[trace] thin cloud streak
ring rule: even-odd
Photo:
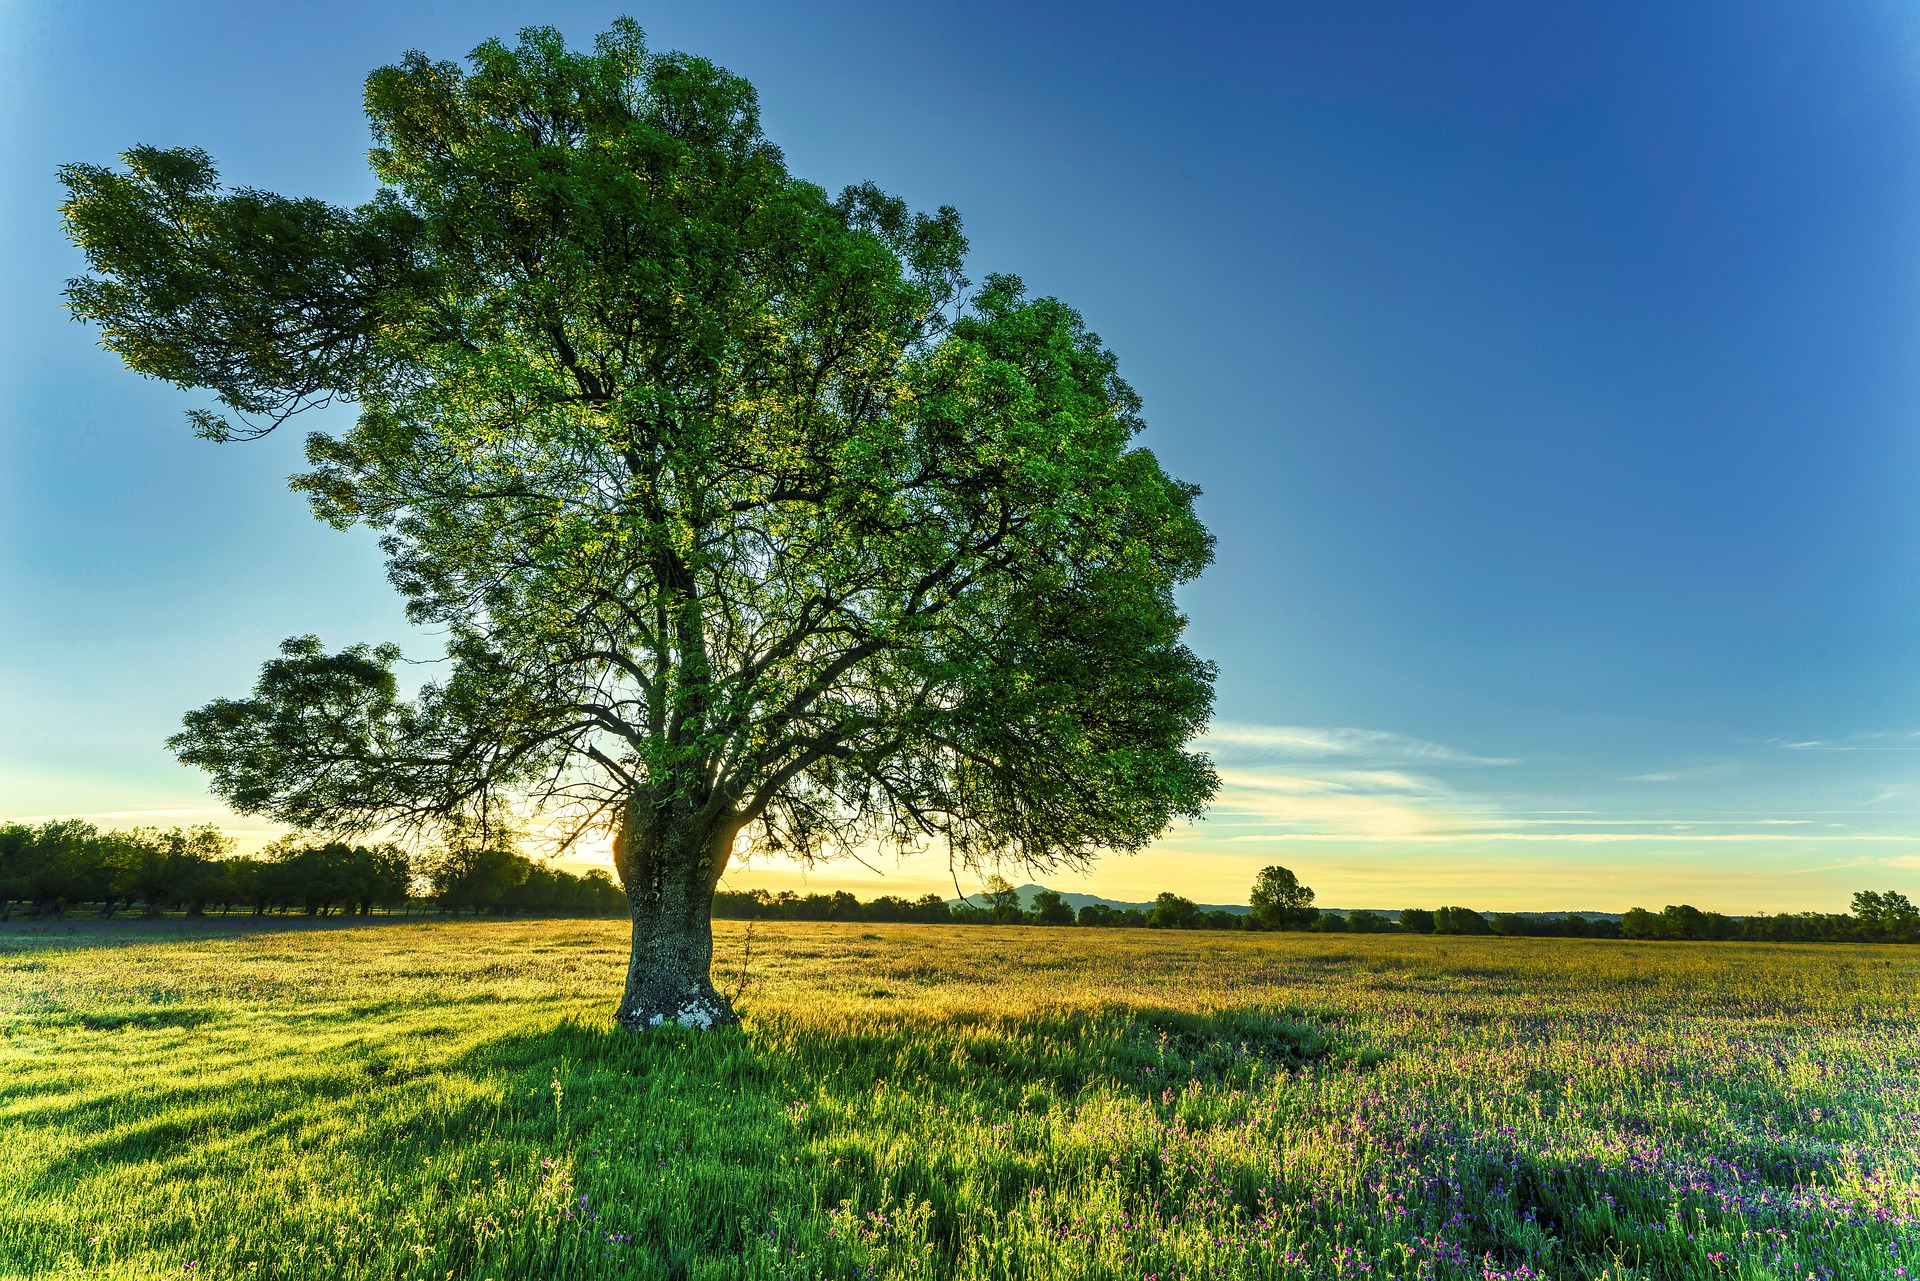
[[[1203,748],[1251,749],[1262,755],[1292,760],[1322,760],[1345,759],[1380,763],[1439,763],[1482,766],[1500,766],[1520,763],[1515,759],[1478,756],[1440,743],[1390,732],[1346,727],[1272,726],[1233,722],[1218,722],[1210,726],[1197,744]]]
[[[1722,781],[1733,777],[1739,773],[1739,766],[1729,761],[1714,764],[1626,776],[1619,781],[1655,784]]]
[[[1920,751],[1920,731],[1863,731],[1840,740],[1810,740],[1777,743],[1780,749],[1798,751]]]
[[[1222,757],[1221,788],[1211,811],[1228,830],[1209,838],[1229,847],[1270,843],[1400,843],[1425,846],[1495,842],[1568,846],[1806,846],[1828,842],[1911,843],[1913,836],[1800,817],[1662,814],[1621,816],[1603,811],[1539,811],[1436,776],[1462,777],[1461,770],[1520,763],[1517,759],[1480,756],[1443,744],[1389,732],[1341,727],[1263,726],[1228,722],[1212,727],[1202,742]],[[1732,777],[1743,772],[1740,761],[1718,762],[1634,776],[1623,781],[1683,784]]]

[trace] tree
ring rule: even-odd
[[[1623,936],[1630,939],[1645,939],[1661,937],[1662,922],[1659,917],[1643,908],[1637,907],[1627,910],[1622,919]]]
[[[1493,934],[1505,937],[1527,937],[1537,932],[1535,923],[1516,913],[1495,913],[1489,924],[1490,929]]]
[[[391,843],[370,847],[353,847],[343,879],[346,894],[342,904],[365,916],[376,906],[390,908],[405,903],[410,895],[412,875],[411,863],[404,851]]]
[[[1037,925],[1069,925],[1074,923],[1075,917],[1074,911],[1056,891],[1043,889],[1034,895],[1032,910]]]
[[[1291,870],[1278,866],[1267,866],[1260,871],[1251,892],[1250,902],[1254,919],[1262,928],[1278,930],[1311,927],[1319,915],[1312,906],[1315,896],[1314,891],[1301,883]]]
[[[465,908],[475,912],[502,907],[509,894],[525,883],[533,870],[532,862],[519,853],[514,832],[497,827],[489,828],[471,824],[454,824],[446,841],[425,858],[423,871],[433,893],[444,908],[457,913]]]
[[[1398,925],[1403,932],[1416,933],[1432,933],[1434,929],[1434,912],[1425,909],[1403,908],[1398,913]]]
[[[1490,932],[1487,920],[1480,912],[1465,907],[1448,906],[1437,909],[1434,913],[1434,933],[1445,935],[1484,935]]]
[[[1150,928],[1173,929],[1195,929],[1200,927],[1201,922],[1196,904],[1191,900],[1168,891],[1160,893],[1147,913],[1147,923]]]
[[[174,829],[165,833],[151,829],[135,830],[117,842],[111,873],[114,892],[130,901],[144,902],[148,915],[157,915],[169,906],[184,905],[196,916],[219,890],[218,864],[231,855],[235,843],[210,824],[192,829]]]
[[[1019,923],[1024,919],[1019,891],[999,873],[987,877],[982,896],[986,901],[986,910],[994,921],[1000,923]]]
[[[91,824],[75,819],[46,821],[36,829],[22,829],[25,838],[12,858],[11,892],[30,901],[33,915],[60,915],[68,906],[92,897],[111,898],[112,870],[98,858],[102,835]]]
[[[10,920],[13,901],[25,894],[28,878],[28,866],[35,847],[35,832],[30,826],[18,823],[0,824],[0,921]]]
[[[1883,893],[1868,891],[1856,892],[1852,898],[1852,913],[1858,918],[1869,937],[1886,942],[1911,942],[1920,937],[1920,910],[1903,894],[1890,890]]]
[[[1198,817],[1216,784],[1209,760],[1184,748],[1208,718],[1213,668],[1187,649],[1172,592],[1208,563],[1212,540],[1193,513],[1194,493],[1134,444],[1141,403],[1074,310],[996,275],[970,294],[960,222],[951,208],[920,216],[868,184],[833,196],[792,176],[760,129],[752,87],[700,58],[649,52],[636,25],[622,20],[585,54],[544,28],[475,49],[468,70],[413,54],[367,81],[379,195],[354,210],[221,184],[204,152],[134,148],[121,169],[70,164],[64,217],[92,272],[69,285],[70,304],[135,371],[213,393],[226,412],[194,411],[198,431],[219,441],[260,434],[316,403],[356,402],[353,429],[308,437],[309,470],[294,482],[323,521],[377,529],[412,620],[444,631],[449,673],[408,701],[397,693],[395,649],[288,640],[249,696],[193,711],[171,746],[238,809],[337,834],[418,828],[519,806],[572,814],[574,833],[606,825],[633,914],[633,955],[617,1018],[628,1027],[734,1021],[710,979],[712,893],[738,843],[813,860],[866,843],[945,846],[957,866],[1083,867],[1104,850],[1136,851],[1180,817]]]

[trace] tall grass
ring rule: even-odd
[[[408,924],[314,933],[0,933],[0,1271],[8,1275],[183,1278],[860,1277],[1887,1278],[1920,1269],[1920,961],[1913,949],[760,924],[739,1033],[625,1035],[606,1018],[626,957],[617,924],[572,922]],[[720,925],[720,969],[738,966],[743,926]]]

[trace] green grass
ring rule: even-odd
[[[758,927],[742,1033],[625,1035],[607,1017],[626,962],[622,927],[605,922],[430,923],[256,935],[136,924],[102,932],[0,933],[0,1275],[451,1279],[593,1277],[1336,1277],[1885,1278],[1920,1269],[1920,949],[813,925]],[[721,969],[738,970],[743,926],[720,924]]]

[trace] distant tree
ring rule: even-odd
[[[101,834],[93,825],[80,820],[52,820],[32,830],[17,858],[15,890],[30,903],[33,916],[62,915],[69,906],[90,898],[111,896],[112,868],[102,860]]]
[[[412,869],[408,855],[396,845],[384,844],[379,846],[354,848],[346,879],[350,894],[350,905],[361,915],[366,915],[375,907],[391,908],[405,904],[411,893]],[[556,902],[564,884],[555,873],[547,870],[546,875]]]
[[[25,892],[28,861],[35,844],[35,832],[29,825],[18,823],[0,824],[0,921],[10,920],[14,900],[29,897]]]
[[[208,824],[190,832],[170,832],[163,839],[175,861],[175,880],[171,901],[176,905],[184,907],[189,915],[202,915],[210,904],[220,902],[228,893],[228,879],[225,873],[225,862],[231,858],[236,843]]]
[[[1043,925],[1070,925],[1075,921],[1074,912],[1056,891],[1042,889],[1034,896],[1032,911],[1036,923]]]
[[[308,437],[309,471],[294,482],[328,524],[376,529],[411,618],[445,634],[449,676],[401,699],[392,648],[288,640],[249,696],[193,711],[171,746],[237,809],[340,836],[494,815],[500,799],[609,826],[635,926],[621,1024],[729,1025],[734,1014],[711,982],[711,900],[738,842],[815,860],[874,841],[909,848],[936,841],[958,866],[1083,867],[1105,850],[1137,851],[1181,817],[1199,817],[1216,785],[1209,760],[1184,748],[1209,718],[1214,670],[1187,649],[1174,593],[1211,559],[1193,496],[1136,443],[1141,403],[1077,312],[998,274],[971,288],[957,214],[918,215],[868,184],[831,196],[793,175],[761,130],[752,86],[702,59],[650,52],[624,19],[584,53],[543,27],[474,50],[470,71],[414,53],[366,82],[378,194],[354,210],[222,184],[204,152],[133,148],[122,169],[66,165],[64,221],[90,272],[68,286],[69,308],[136,372],[212,393],[226,410],[191,414],[203,436],[256,436],[315,403],[357,402],[354,429]]]
[[[1146,915],[1148,927],[1166,929],[1198,929],[1201,923],[1198,910],[1194,901],[1170,892],[1162,892],[1157,896],[1153,905]]]
[[[1351,931],[1357,933],[1374,933],[1389,932],[1394,925],[1383,916],[1370,910],[1360,909],[1349,914],[1347,922]]]
[[[1250,900],[1253,918],[1262,928],[1276,930],[1310,928],[1318,914],[1313,907],[1315,895],[1312,889],[1302,884],[1291,870],[1278,866],[1267,866],[1259,872],[1251,892]]]
[[[1314,928],[1325,933],[1344,933],[1349,931],[1350,924],[1346,917],[1336,912],[1321,912],[1314,924]]]
[[[994,921],[1000,923],[1018,923],[1025,919],[1018,890],[1002,876],[995,874],[987,878],[983,895],[987,909]]]
[[[1453,906],[1437,909],[1434,914],[1434,933],[1446,935],[1484,935],[1490,932],[1486,918],[1480,912],[1464,907]]]
[[[1881,893],[1862,891],[1852,896],[1852,914],[1859,919],[1865,934],[1878,941],[1900,943],[1920,941],[1920,910],[1903,894],[1891,890]]]
[[[914,901],[912,919],[917,922],[930,923],[945,923],[951,919],[951,911],[944,899],[938,894],[929,893]]]
[[[1489,923],[1489,928],[1493,934],[1506,937],[1525,937],[1541,932],[1538,923],[1517,913],[1495,913]]]
[[[1722,914],[1704,912],[1690,905],[1667,905],[1658,915],[1639,908],[1631,909],[1622,920],[1622,933],[1629,938],[1689,940],[1711,940],[1734,938],[1742,932],[1739,923]]]
[[[299,909],[311,916],[324,916],[341,907],[353,895],[351,882],[353,847],[344,841],[309,843],[290,837],[282,844],[271,847],[274,870],[272,878],[276,898],[282,906]]]
[[[220,889],[216,864],[231,854],[234,843],[209,824],[191,830],[177,829],[166,832],[145,830],[133,833],[119,844],[113,875],[114,888],[122,897],[145,904],[148,915],[157,915],[171,906],[186,906],[191,914],[200,914],[208,900]]]
[[[1705,913],[1690,905],[1667,905],[1660,914],[1660,936],[1674,939],[1699,940],[1709,937],[1709,922]]]
[[[620,887],[616,886],[605,872],[598,869],[591,869],[581,878],[584,886],[585,904],[600,914],[610,914],[626,907],[626,896]]]
[[[1243,914],[1220,909],[1212,909],[1201,914],[1200,923],[1203,928],[1214,930],[1243,930],[1250,918]]]
[[[1623,936],[1629,939],[1655,939],[1665,937],[1665,925],[1661,917],[1643,908],[1635,907],[1625,913],[1621,921]]]
[[[452,828],[447,839],[426,858],[423,869],[434,894],[444,908],[457,913],[465,908],[477,912],[499,906],[512,890],[524,882],[531,871],[531,862],[518,852],[515,834],[499,827],[485,828],[475,825],[459,825]]]
[[[1398,915],[1398,925],[1401,931],[1411,933],[1434,933],[1434,913],[1428,910],[1413,908],[1402,908]]]

